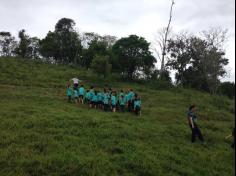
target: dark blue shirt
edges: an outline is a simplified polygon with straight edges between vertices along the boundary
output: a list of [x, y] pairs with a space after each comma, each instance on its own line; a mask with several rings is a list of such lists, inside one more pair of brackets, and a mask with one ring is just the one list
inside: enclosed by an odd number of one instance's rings
[[192, 120], [195, 124], [197, 121], [197, 117], [195, 113], [191, 111], [188, 111], [187, 115], [189, 122], [192, 118]]

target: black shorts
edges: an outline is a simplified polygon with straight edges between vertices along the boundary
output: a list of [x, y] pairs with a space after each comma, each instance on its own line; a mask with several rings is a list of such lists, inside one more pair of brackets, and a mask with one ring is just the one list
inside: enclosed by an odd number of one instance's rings
[[141, 109], [141, 107], [137, 106], [135, 108], [135, 112], [136, 114], [140, 113]]
[[119, 105], [121, 106], [119, 107], [124, 109], [125, 107], [125, 105]]
[[103, 101], [98, 101], [98, 105], [103, 105]]
[[116, 107], [116, 105], [111, 105], [112, 109], [115, 109]]
[[80, 96], [78, 97], [83, 99], [85, 97], [82, 95], [78, 95]]
[[98, 104], [98, 102], [91, 101], [93, 102], [90, 103], [94, 106], [97, 106]]
[[77, 100], [78, 98], [79, 97], [75, 97], [73, 98]]

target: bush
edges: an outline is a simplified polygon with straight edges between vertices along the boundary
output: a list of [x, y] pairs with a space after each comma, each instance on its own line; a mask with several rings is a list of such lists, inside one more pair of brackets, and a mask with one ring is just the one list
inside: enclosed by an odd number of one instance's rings
[[225, 83], [221, 83], [221, 85], [219, 87], [219, 94], [222, 95], [228, 96], [230, 98], [234, 98], [235, 96], [235, 83], [227, 82], [223, 82]]
[[104, 76], [105, 78], [109, 76], [111, 72], [112, 66], [109, 62], [109, 56], [106, 56], [96, 55], [93, 61], [92, 62], [92, 66], [91, 66], [94, 71], [99, 74]]

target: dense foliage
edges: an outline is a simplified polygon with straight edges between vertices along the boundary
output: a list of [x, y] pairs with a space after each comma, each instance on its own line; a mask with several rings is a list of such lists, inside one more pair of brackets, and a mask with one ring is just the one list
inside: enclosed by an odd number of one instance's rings
[[54, 31], [49, 31], [44, 39], [29, 36], [24, 29], [19, 31], [19, 42], [8, 32], [0, 32], [0, 56], [18, 56], [30, 59], [35, 59], [54, 64], [58, 64], [73, 65], [82, 68], [91, 69], [96, 73], [102, 76], [107, 77], [112, 74], [118, 75], [125, 80], [151, 82], [153, 84], [163, 83], [163, 85], [174, 86], [170, 77], [170, 71], [173, 70], [176, 72], [175, 79], [175, 85], [185, 87], [206, 91], [213, 94], [223, 94], [229, 96], [234, 96], [230, 88], [230, 93], [226, 91], [225, 85], [221, 85], [220, 79], [224, 77], [226, 73], [225, 67], [228, 63], [228, 59], [225, 57], [224, 44], [226, 36], [226, 31], [219, 29], [212, 29], [202, 32], [202, 36], [192, 35], [172, 35], [168, 41], [165, 55], [168, 56], [168, 61], [165, 65], [162, 71], [157, 69], [157, 60], [151, 51], [150, 43], [144, 38], [136, 35], [132, 35], [118, 39], [114, 36], [106, 35], [102, 36], [92, 32], [79, 33], [75, 28], [75, 24], [74, 20], [67, 18], [62, 18], [56, 23]]

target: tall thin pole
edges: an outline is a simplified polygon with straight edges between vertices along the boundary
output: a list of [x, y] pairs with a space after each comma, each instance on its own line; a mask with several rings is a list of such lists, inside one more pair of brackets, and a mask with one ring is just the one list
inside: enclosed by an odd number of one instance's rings
[[165, 69], [165, 59], [167, 45], [166, 47], [167, 44], [169, 31], [170, 30], [170, 26], [172, 19], [173, 7], [175, 3], [174, 0], [172, 0], [172, 2], [170, 12], [169, 22], [168, 23], [165, 34], [163, 46], [162, 56], [161, 63], [161, 71], [162, 73]]

